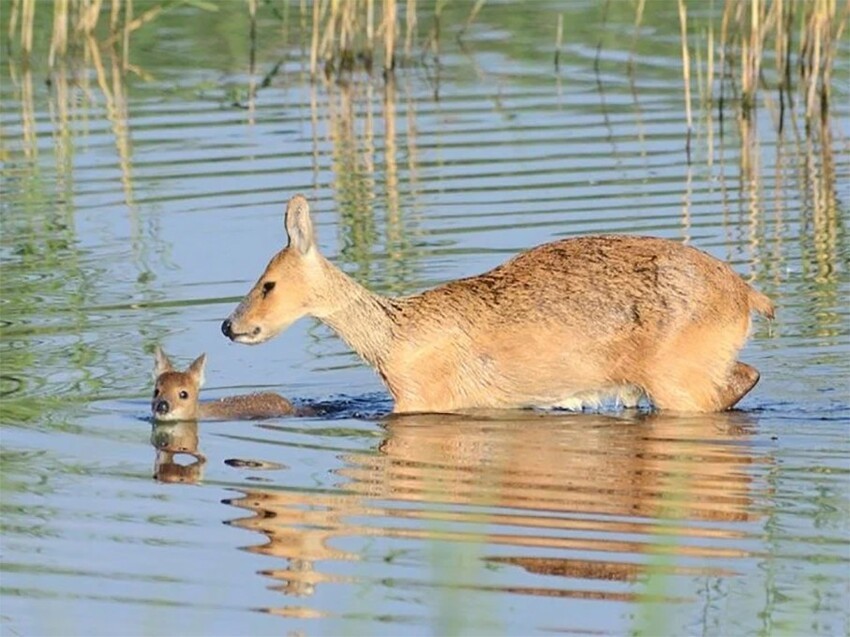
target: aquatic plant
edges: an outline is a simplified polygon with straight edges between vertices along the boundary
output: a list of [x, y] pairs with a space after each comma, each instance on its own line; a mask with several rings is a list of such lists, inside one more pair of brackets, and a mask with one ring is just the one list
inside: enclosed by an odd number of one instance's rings
[[[218, 11], [216, 3], [203, 0], [173, 0], [156, 4], [136, 15], [133, 0], [111, 0], [107, 11], [102, 0], [54, 0], [53, 5], [53, 24], [48, 57], [49, 66], [53, 68], [57, 61], [84, 44], [86, 40], [93, 37], [104, 16], [108, 13], [108, 24], [109, 34], [102, 43], [109, 45], [120, 43], [123, 56], [123, 67], [125, 71], [129, 68], [128, 56], [130, 34], [153, 20], [164, 11], [185, 5], [208, 11]], [[12, 0], [8, 26], [8, 45], [10, 52], [17, 39], [23, 60], [28, 61], [32, 53], [36, 20], [36, 4], [40, 8], [51, 5], [35, 0]]]
[[[382, 0], [378, 8], [375, 0], [315, 0], [308, 4], [306, 0], [300, 0], [300, 31], [303, 37], [309, 37], [309, 66], [311, 76], [340, 77], [359, 69], [371, 74], [373, 66], [380, 65], [385, 76], [392, 74], [401, 56], [405, 61], [412, 60], [418, 26], [421, 22], [416, 0]], [[101, 43], [108, 45], [120, 44], [125, 63], [124, 70], [129, 69], [129, 43], [132, 32], [156, 19], [162, 13], [184, 5], [207, 11], [218, 11], [220, 6], [208, 0], [168, 0], [155, 4], [136, 14], [133, 0], [111, 0], [108, 4], [102, 0], [56, 0], [52, 3], [53, 24], [49, 53], [50, 67], [97, 31], [108, 30]], [[23, 58], [28, 61], [32, 54], [37, 12], [41, 21], [50, 4], [33, 0], [12, 0], [8, 23], [8, 44], [11, 52], [15, 42]], [[437, 0], [434, 5], [430, 29], [421, 50], [437, 54], [439, 50], [442, 11], [447, 0]], [[456, 35], [460, 38], [476, 17], [487, 0], [476, 0]], [[257, 0], [246, 0], [252, 33], [256, 30]], [[286, 20], [290, 14], [286, 7], [283, 14], [274, 7], [272, 12]]]
[[[339, 77], [360, 69], [369, 73], [379, 64], [386, 78], [393, 72], [400, 60], [409, 63], [412, 59], [418, 26], [421, 22], [416, 0], [382, 0], [379, 23], [375, 8], [375, 0], [316, 0], [312, 3], [310, 41], [310, 75], [315, 78], [322, 72], [327, 77]], [[436, 0], [431, 18], [431, 27], [422, 46], [423, 55], [429, 52], [436, 56], [439, 52], [442, 12], [448, 0]], [[479, 13], [486, 0], [476, 0], [465, 20], [459, 27], [457, 37], [461, 38]], [[302, 15], [306, 13], [306, 1], [301, 0]]]
[[[708, 72], [704, 76], [705, 86], [700, 82], [700, 95], [710, 96], [716, 83], [718, 93], [717, 108], [721, 126], [730, 90], [740, 118], [751, 119], [758, 102], [759, 90], [772, 89], [777, 92], [779, 105], [778, 125], [781, 132], [787, 118], [787, 111], [795, 108], [795, 94], [799, 95], [807, 131], [811, 132], [816, 117], [825, 122], [828, 117], [832, 71], [840, 42], [850, 14], [850, 0], [845, 0], [841, 8], [837, 0], [725, 0], [721, 20], [720, 34], [716, 52], [714, 47], [713, 26], [709, 25], [707, 55]], [[688, 36], [696, 27], [689, 23], [684, 0], [679, 0], [684, 75], [688, 128], [691, 128], [690, 103], [690, 60]], [[764, 62], [772, 54], [774, 67], [772, 74]], [[714, 59], [715, 52], [719, 57], [719, 63], [715, 68]]]

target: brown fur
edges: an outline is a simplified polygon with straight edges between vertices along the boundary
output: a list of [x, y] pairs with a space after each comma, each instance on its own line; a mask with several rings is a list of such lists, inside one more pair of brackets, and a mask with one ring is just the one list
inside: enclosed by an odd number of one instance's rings
[[285, 222], [290, 244], [271, 259], [264, 273], [221, 328], [230, 339], [250, 345], [267, 341], [303, 315], [315, 316], [335, 330], [359, 355], [376, 368], [396, 401], [395, 412], [546, 406], [582, 407], [613, 396], [630, 407], [644, 394], [659, 408], [680, 411], [717, 411], [731, 408], [751, 387], [737, 375], [736, 358], [748, 335], [751, 311], [773, 316], [772, 301], [748, 285], [728, 265], [696, 249], [666, 239], [631, 236], [595, 236], [566, 239], [538, 246], [483, 274], [459, 280], [408, 297], [390, 298], [370, 293], [318, 253], [307, 201], [299, 194], [288, 203]]
[[306, 411], [296, 409], [291, 402], [276, 393], [259, 393], [226, 397], [215, 401], [203, 402], [199, 401], [199, 393], [204, 380], [205, 355], [201, 355], [184, 371], [176, 371], [167, 356], [158, 346], [156, 349], [155, 386], [151, 407], [151, 412], [154, 419], [160, 421], [195, 420], [239, 420], [275, 417], [293, 415], [307, 415]]

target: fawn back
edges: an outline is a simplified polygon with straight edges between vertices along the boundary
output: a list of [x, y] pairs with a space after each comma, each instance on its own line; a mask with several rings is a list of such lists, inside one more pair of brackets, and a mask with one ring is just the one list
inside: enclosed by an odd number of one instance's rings
[[155, 386], [151, 406], [152, 416], [159, 421], [198, 420], [216, 419], [238, 420], [275, 417], [292, 415], [298, 412], [291, 402], [277, 394], [266, 392], [226, 397], [213, 401], [201, 402], [199, 395], [204, 381], [205, 353], [194, 360], [185, 371], [175, 370], [169, 358], [161, 348], [157, 347], [155, 351]]

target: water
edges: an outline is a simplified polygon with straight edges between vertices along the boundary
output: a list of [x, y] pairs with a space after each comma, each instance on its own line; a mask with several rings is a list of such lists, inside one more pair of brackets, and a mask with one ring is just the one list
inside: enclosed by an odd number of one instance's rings
[[[847, 225], [850, 194], [848, 56], [839, 56], [829, 136], [810, 144], [802, 131], [776, 136], [769, 105], [761, 104], [756, 129], [742, 135], [730, 114], [724, 128], [696, 107], [690, 166], [687, 161], [676, 8], [649, 2], [631, 76], [628, 72], [634, 20], [631, 5], [613, 3], [605, 21], [595, 3], [568, 7], [560, 75], [551, 70], [557, 3], [486, 4], [459, 48], [448, 25], [440, 61], [400, 70], [390, 88], [378, 80], [311, 86], [291, 27], [283, 43], [280, 20], [261, 6], [252, 76], [247, 12], [241, 3], [222, 4], [217, 15], [186, 7], [164, 13], [132, 36], [131, 72], [122, 83], [106, 46], [89, 64], [52, 74], [11, 61], [2, 70], [2, 403], [2, 634], [9, 634], [643, 634], [847, 634], [850, 575], [850, 337]], [[296, 191], [310, 197], [322, 250], [365, 285], [387, 294], [410, 293], [452, 278], [478, 273], [537, 243], [584, 232], [636, 232], [684, 240], [724, 259], [778, 303], [776, 322], [757, 321], [742, 358], [762, 371], [762, 380], [737, 412], [685, 418], [645, 413], [435, 415], [388, 419], [391, 404], [378, 379], [324, 328], [305, 319], [262, 348], [230, 344], [218, 327], [283, 242], [282, 205]], [[208, 353], [206, 398], [262, 389], [278, 391], [298, 402], [331, 401], [341, 410], [330, 417], [151, 427], [147, 418], [154, 344], [160, 344], [181, 364]], [[269, 86], [251, 90], [280, 61]], [[601, 33], [599, 74], [593, 70]]]

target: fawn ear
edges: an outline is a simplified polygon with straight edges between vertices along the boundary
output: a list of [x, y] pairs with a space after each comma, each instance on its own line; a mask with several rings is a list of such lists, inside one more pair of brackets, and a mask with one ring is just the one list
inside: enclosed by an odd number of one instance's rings
[[205, 381], [205, 376], [204, 372], [206, 360], [206, 354], [204, 353], [193, 361], [186, 371], [196, 382], [198, 387], [202, 387]]
[[157, 345], [155, 348], [155, 358], [154, 377], [157, 378], [163, 373], [173, 371], [174, 369], [172, 364], [165, 352]]
[[297, 194], [291, 198], [287, 205], [285, 216], [285, 227], [289, 240], [288, 245], [294, 247], [302, 254], [307, 254], [315, 245], [315, 237], [308, 202], [303, 195]]

